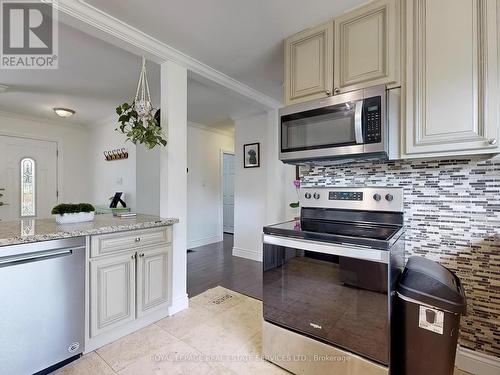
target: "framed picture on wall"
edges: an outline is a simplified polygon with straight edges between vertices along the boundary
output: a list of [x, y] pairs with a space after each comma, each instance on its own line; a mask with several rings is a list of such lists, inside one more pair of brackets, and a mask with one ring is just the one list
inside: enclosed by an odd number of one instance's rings
[[245, 144], [243, 147], [244, 161], [244, 168], [253, 168], [260, 167], [260, 143], [253, 143], [249, 144]]

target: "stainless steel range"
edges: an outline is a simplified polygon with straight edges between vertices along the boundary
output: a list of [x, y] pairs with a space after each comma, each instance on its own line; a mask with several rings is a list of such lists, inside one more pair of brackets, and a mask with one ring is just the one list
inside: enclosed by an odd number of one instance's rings
[[404, 266], [403, 205], [402, 189], [373, 187], [355, 188], [301, 188], [301, 219], [264, 227], [264, 276], [263, 289], [264, 319], [263, 349], [267, 359], [295, 373], [306, 374], [338, 373], [347, 374], [387, 373], [390, 363], [391, 309], [397, 279]]

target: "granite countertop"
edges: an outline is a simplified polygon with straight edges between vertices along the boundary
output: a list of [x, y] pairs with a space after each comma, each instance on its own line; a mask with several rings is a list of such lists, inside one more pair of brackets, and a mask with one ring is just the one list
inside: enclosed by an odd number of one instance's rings
[[138, 214], [135, 218], [117, 218], [110, 214], [103, 214], [101, 215], [95, 215], [94, 221], [88, 222], [60, 225], [55, 222], [55, 218], [39, 219], [27, 219], [5, 222], [0, 222], [0, 246], [3, 246], [52, 240], [66, 238], [100, 234], [132, 230], [158, 227], [171, 225], [179, 222], [178, 218], [162, 218], [154, 216]]

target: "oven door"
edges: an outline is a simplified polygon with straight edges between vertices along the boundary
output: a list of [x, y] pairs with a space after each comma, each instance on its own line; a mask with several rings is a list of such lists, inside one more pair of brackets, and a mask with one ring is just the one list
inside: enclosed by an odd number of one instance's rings
[[388, 251], [360, 248], [266, 235], [264, 235], [263, 292], [264, 319], [269, 322], [333, 345], [385, 365], [389, 363], [389, 301], [387, 292], [388, 288]]

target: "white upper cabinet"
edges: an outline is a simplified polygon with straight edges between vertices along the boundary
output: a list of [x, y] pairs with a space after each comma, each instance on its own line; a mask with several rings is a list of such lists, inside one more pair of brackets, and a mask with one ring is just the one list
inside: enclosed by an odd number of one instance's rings
[[498, 22], [499, 0], [408, 0], [406, 8], [406, 112], [405, 119], [404, 154], [410, 157], [437, 156], [499, 152], [498, 143], [499, 82], [498, 77]]
[[332, 91], [333, 79], [333, 22], [328, 22], [316, 27], [305, 30], [285, 40], [284, 95], [285, 104], [287, 105], [318, 98], [326, 97], [330, 95]]
[[335, 19], [334, 78], [334, 94], [355, 90], [381, 84], [394, 84], [399, 83], [400, 68], [400, 19], [399, 15], [401, 2], [397, 0], [379, 0], [365, 5]]

